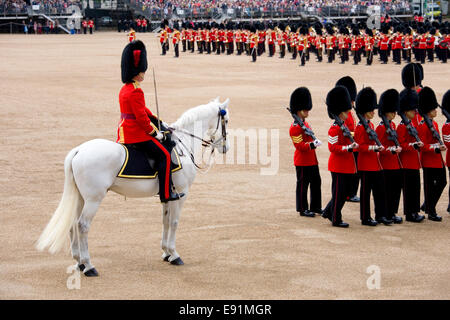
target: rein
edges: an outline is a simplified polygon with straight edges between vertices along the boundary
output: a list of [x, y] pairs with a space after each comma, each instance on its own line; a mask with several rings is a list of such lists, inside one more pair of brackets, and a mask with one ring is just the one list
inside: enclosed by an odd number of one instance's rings
[[[226, 114], [226, 110], [220, 109], [218, 114], [218, 118], [216, 128], [214, 132], [209, 136], [214, 136], [217, 132], [219, 128], [219, 123], [221, 123], [222, 137], [215, 142], [212, 137], [209, 141], [195, 135], [190, 132], [183, 129], [178, 129], [171, 127], [168, 129], [172, 132], [178, 131], [198, 140], [202, 142], [202, 147], [207, 147], [211, 146], [212, 149], [209, 160], [214, 153], [216, 147], [217, 148], [219, 143], [223, 141], [222, 147], [225, 154], [226, 148], [226, 136], [227, 136], [225, 119], [224, 117]], [[210, 160], [208, 166], [203, 168], [196, 164], [194, 155], [192, 149], [188, 148], [178, 136], [177, 139], [184, 148], [189, 154], [192, 162], [197, 169], [202, 170], [206, 170], [208, 171], [211, 166], [211, 162]]]

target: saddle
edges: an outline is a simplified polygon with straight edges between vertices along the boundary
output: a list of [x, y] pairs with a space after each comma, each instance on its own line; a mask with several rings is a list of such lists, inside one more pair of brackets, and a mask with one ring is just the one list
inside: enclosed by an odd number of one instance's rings
[[[122, 178], [141, 179], [155, 179], [158, 173], [155, 167], [155, 159], [149, 158], [145, 152], [139, 149], [133, 144], [120, 144], [125, 148], [126, 156], [124, 162], [117, 176]], [[172, 173], [182, 169], [182, 167], [178, 152], [175, 148], [170, 148], [170, 149], [165, 146], [171, 154], [171, 171]]]

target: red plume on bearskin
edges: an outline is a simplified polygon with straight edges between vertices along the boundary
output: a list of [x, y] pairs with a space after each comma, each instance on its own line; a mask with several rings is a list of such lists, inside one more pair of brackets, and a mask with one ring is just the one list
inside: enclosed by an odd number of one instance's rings
[[135, 40], [127, 44], [123, 51], [122, 55], [121, 64], [121, 75], [123, 83], [128, 83], [132, 82], [132, 79], [141, 72], [145, 72], [148, 66], [147, 61], [147, 57], [146, 50], [145, 46], [143, 42], [139, 40]]

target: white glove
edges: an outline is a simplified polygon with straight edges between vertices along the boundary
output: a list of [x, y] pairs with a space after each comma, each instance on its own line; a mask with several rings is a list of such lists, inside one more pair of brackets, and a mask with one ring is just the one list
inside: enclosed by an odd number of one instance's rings
[[164, 139], [164, 135], [160, 132], [158, 131], [155, 137], [157, 140], [162, 141]]
[[313, 143], [316, 148], [321, 145], [322, 145], [322, 142], [320, 140], [316, 139]]

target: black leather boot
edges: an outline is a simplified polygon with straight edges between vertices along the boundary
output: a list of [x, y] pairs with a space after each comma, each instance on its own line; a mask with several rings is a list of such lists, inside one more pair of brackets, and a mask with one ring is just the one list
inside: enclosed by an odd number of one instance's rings
[[161, 202], [164, 203], [168, 202], [169, 201], [173, 201], [178, 200], [184, 196], [186, 194], [182, 193], [176, 193], [171, 190], [170, 189], [169, 198], [161, 198]]

